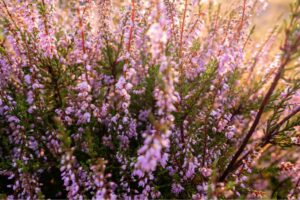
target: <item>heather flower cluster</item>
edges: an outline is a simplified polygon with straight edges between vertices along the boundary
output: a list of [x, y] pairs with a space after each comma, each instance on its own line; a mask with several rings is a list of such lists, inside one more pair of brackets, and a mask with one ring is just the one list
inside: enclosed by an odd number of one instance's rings
[[191, 0], [127, 0], [120, 2], [109, 0], [0, 0], [0, 198], [9, 199], [206, 199], [254, 199], [265, 198], [300, 199], [300, 0], [296, 0], [291, 6], [290, 17], [259, 39], [252, 36], [254, 32], [253, 17], [262, 13], [267, 5], [267, 0], [240, 0], [225, 9], [217, 1]]

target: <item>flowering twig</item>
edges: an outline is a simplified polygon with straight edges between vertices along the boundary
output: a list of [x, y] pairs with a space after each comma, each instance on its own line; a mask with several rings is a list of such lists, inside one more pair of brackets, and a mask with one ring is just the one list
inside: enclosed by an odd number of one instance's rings
[[182, 56], [183, 41], [183, 37], [185, 24], [186, 16], [188, 5], [188, 0], [185, 0], [184, 7], [183, 15], [181, 24], [180, 37], [180, 44], [179, 55]]
[[[258, 112], [251, 127], [248, 132], [241, 145], [233, 157], [225, 170], [218, 180], [221, 182], [223, 182], [230, 172], [235, 163], [244, 150], [255, 130], [258, 124], [266, 106], [268, 104], [269, 100], [275, 89], [282, 75], [284, 69], [290, 60], [291, 52], [288, 51], [283, 53], [286, 53], [284, 54], [282, 62], [275, 76], [271, 85], [262, 102]], [[286, 43], [285, 46], [287, 45]]]
[[130, 29], [129, 38], [127, 45], [127, 51], [129, 52], [131, 47], [131, 43], [133, 35], [134, 30], [134, 26], [135, 22], [134, 23], [135, 19], [135, 0], [130, 1], [132, 2], [132, 6], [131, 19], [131, 25]]

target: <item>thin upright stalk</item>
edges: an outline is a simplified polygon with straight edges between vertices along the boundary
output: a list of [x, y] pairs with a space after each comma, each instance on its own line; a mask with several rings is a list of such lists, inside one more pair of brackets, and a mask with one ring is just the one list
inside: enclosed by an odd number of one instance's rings
[[287, 54], [283, 56], [283, 60], [275, 76], [271, 85], [262, 102], [258, 112], [253, 123], [251, 127], [238, 150], [233, 157], [223, 174], [220, 177], [218, 181], [223, 182], [229, 174], [231, 170], [231, 169], [235, 164], [235, 163], [240, 156], [244, 150], [255, 130], [260, 120], [265, 108], [268, 103], [270, 98], [274, 91], [277, 85], [286, 65], [287, 65], [290, 59], [290, 53], [287, 53]]
[[132, 23], [130, 28], [129, 39], [127, 45], [127, 51], [129, 52], [131, 47], [131, 43], [133, 36], [134, 27], [135, 13], [135, 0], [132, 0], [132, 4], [131, 19], [131, 23]]
[[185, 23], [187, 10], [188, 4], [188, 0], [185, 0], [184, 10], [183, 15], [181, 26], [180, 35], [180, 50], [179, 54], [181, 57], [182, 53], [183, 38]]

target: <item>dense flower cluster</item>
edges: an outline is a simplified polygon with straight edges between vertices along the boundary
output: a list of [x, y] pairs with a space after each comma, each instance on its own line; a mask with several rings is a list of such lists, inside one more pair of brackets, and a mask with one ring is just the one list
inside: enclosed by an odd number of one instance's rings
[[184, 198], [188, 199], [243, 198], [279, 198], [300, 199], [300, 193], [300, 52], [300, 0], [291, 5], [291, 16], [282, 27], [271, 30], [262, 41], [253, 40], [252, 17], [263, 11], [267, 4], [265, 0], [240, 0], [228, 10], [224, 10], [214, 1], [188, 0], [127, 0], [117, 3], [111, 0], [70, 0], [66, 1], [52, 0], [0, 0], [0, 198], [21, 199], [56, 198], [81, 199], [163, 199]]

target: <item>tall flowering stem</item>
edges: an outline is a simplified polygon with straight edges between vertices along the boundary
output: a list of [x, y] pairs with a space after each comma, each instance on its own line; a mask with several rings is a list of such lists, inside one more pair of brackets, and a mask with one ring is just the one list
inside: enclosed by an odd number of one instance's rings
[[129, 37], [127, 45], [127, 51], [129, 52], [131, 47], [131, 43], [133, 36], [134, 31], [135, 17], [135, 0], [132, 0], [131, 2], [132, 6], [131, 17], [131, 25], [130, 30]]
[[183, 38], [185, 27], [186, 16], [188, 7], [188, 0], [185, 0], [184, 4], [184, 8], [183, 13], [181, 24], [180, 35], [180, 39], [179, 52], [180, 57], [182, 54], [183, 42]]
[[248, 143], [256, 128], [259, 123], [265, 108], [269, 102], [270, 98], [274, 91], [280, 79], [283, 75], [284, 69], [291, 60], [291, 56], [297, 51], [300, 43], [300, 35], [296, 37], [296, 42], [295, 40], [294, 44], [290, 45], [291, 36], [290, 35], [290, 29], [298, 23], [295, 19], [294, 21], [295, 16], [293, 14], [293, 18], [291, 20], [290, 27], [287, 28], [286, 33], [286, 37], [285, 42], [282, 49], [283, 51], [281, 63], [277, 71], [269, 89], [264, 97], [259, 109], [253, 122], [246, 136], [243, 140], [239, 148], [232, 158], [230, 162], [225, 170], [219, 179], [220, 182], [224, 181], [226, 177], [227, 177], [235, 163], [240, 156], [243, 152]]

